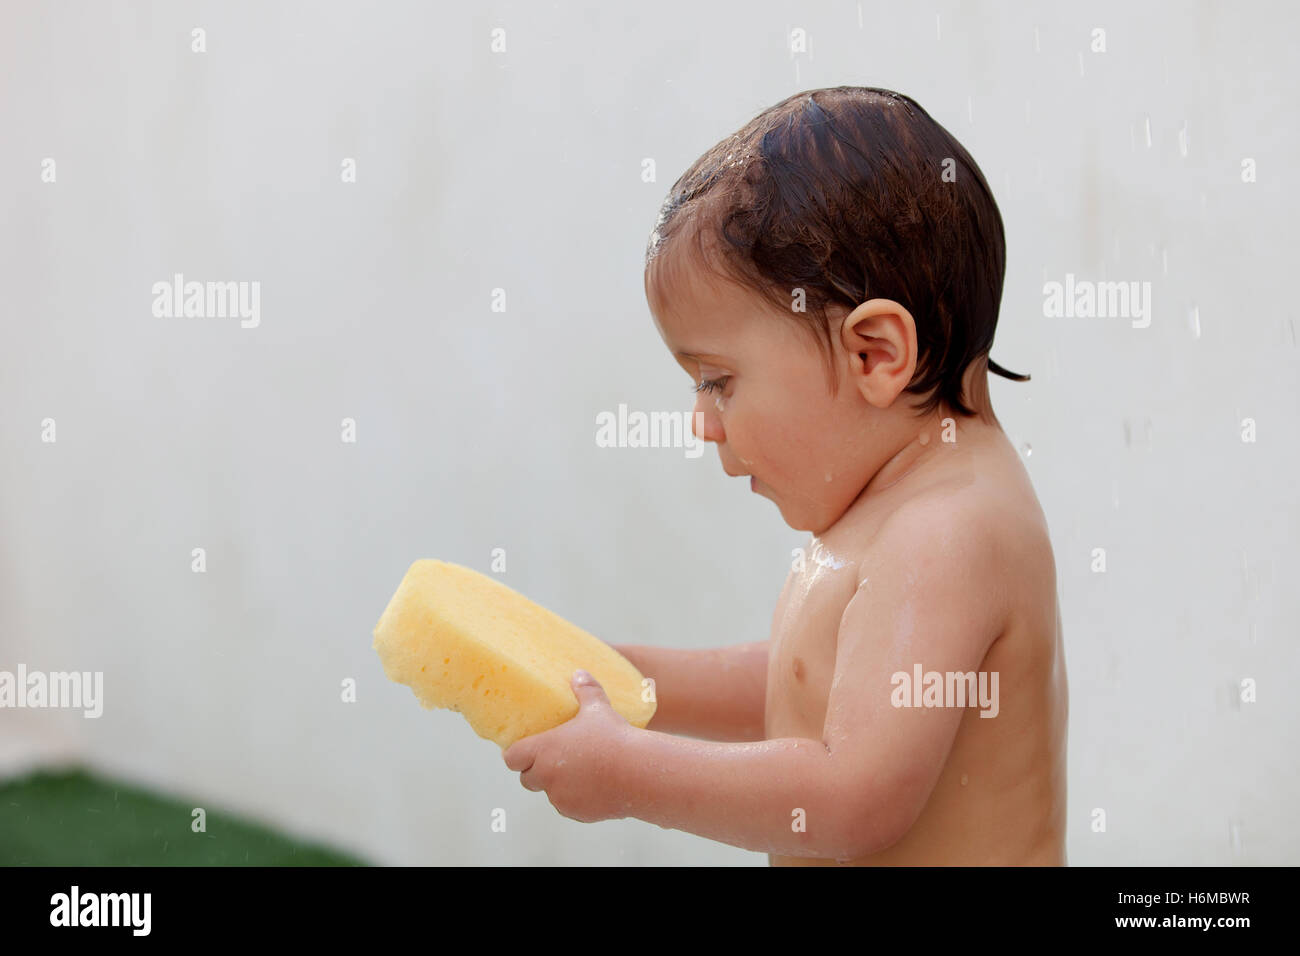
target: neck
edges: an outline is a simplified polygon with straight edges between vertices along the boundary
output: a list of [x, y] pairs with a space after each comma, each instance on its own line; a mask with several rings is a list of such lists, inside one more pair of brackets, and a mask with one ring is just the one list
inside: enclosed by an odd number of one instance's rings
[[937, 412], [914, 423], [914, 427], [906, 433], [905, 442], [872, 477], [859, 495], [859, 500], [866, 499], [889, 488], [922, 466], [940, 450], [941, 443], [942, 420]]
[[965, 404], [976, 413], [973, 417], [958, 412], [942, 401], [933, 412], [910, 420], [900, 428], [901, 445], [869, 481], [858, 497], [860, 501], [882, 492], [917, 470], [925, 470], [927, 462], [941, 450], [944, 444], [942, 436], [950, 420], [958, 434], [969, 434], [989, 427], [1001, 432], [1001, 426], [993, 412], [989, 396], [986, 360], [972, 364], [963, 378], [963, 397]]

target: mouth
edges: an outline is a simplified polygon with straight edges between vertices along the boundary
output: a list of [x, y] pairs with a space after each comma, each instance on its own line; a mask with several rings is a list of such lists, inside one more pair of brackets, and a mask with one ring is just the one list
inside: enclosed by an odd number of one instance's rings
[[[756, 477], [749, 474], [751, 491], [756, 493], [758, 492], [757, 481]], [[730, 477], [744, 477], [746, 473], [734, 473], [727, 470], [724, 465], [723, 469], [725, 474], [726, 474]]]

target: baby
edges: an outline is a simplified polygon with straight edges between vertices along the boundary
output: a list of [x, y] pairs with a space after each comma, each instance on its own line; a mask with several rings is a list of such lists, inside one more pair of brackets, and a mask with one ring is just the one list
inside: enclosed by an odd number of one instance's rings
[[722, 468], [774, 503], [790, 527], [811, 532], [776, 603], [769, 640], [704, 651], [614, 645], [654, 683], [659, 708], [645, 730], [627, 725], [587, 674], [574, 678], [580, 713], [562, 726], [515, 743], [503, 756], [529, 789], [545, 791], [561, 813], [583, 821], [633, 817], [768, 854], [772, 864], [1065, 865], [1067, 685], [1053, 555], [1047, 525], [1021, 460], [992, 413], [987, 372], [1022, 381], [990, 360], [1005, 270], [1004, 226], [985, 178], [965, 149], [910, 98], [885, 89], [841, 87], [796, 94], [767, 110], [705, 154], [674, 184], [649, 241], [645, 278], [648, 303], [664, 343], [695, 383], [697, 437], [715, 443]]

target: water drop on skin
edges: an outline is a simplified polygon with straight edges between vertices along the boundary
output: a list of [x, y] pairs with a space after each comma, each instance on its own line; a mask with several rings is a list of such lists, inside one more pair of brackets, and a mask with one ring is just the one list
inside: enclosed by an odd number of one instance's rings
[[930, 438], [928, 432], [921, 432], [919, 436], [919, 443], [923, 446], [928, 445]]
[[826, 472], [824, 477], [826, 482], [828, 483], [832, 481], [832, 475], [830, 472]]
[[838, 558], [826, 548], [818, 538], [814, 537], [810, 540], [811, 550], [810, 556], [813, 562], [822, 567], [832, 570], [838, 570], [845, 566], [846, 562]]
[[715, 407], [719, 412], [723, 412], [725, 409], [725, 404], [722, 396], [720, 394], [715, 397]]

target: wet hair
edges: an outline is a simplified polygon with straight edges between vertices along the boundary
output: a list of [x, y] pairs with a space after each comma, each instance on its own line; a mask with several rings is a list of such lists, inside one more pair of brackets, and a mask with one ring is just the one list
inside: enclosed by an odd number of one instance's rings
[[[646, 250], [647, 291], [665, 297], [681, 263], [663, 254], [689, 235], [688, 251], [712, 274], [758, 292], [824, 345], [832, 390], [838, 387], [829, 314], [842, 306], [844, 315], [870, 298], [890, 298], [902, 304], [914, 317], [918, 342], [917, 370], [905, 391], [922, 396], [920, 412], [932, 412], [942, 401], [963, 415], [976, 414], [962, 401], [962, 376], [969, 364], [987, 357], [994, 338], [1005, 272], [1005, 234], [1000, 214], [984, 175], [959, 142], [911, 98], [886, 89], [842, 86], [798, 93], [767, 109], [702, 155], [675, 183], [662, 206]], [[1009, 372], [989, 359], [988, 370], [1012, 380], [1027, 381], [1030, 376]], [[806, 312], [791, 307], [800, 288]]]

